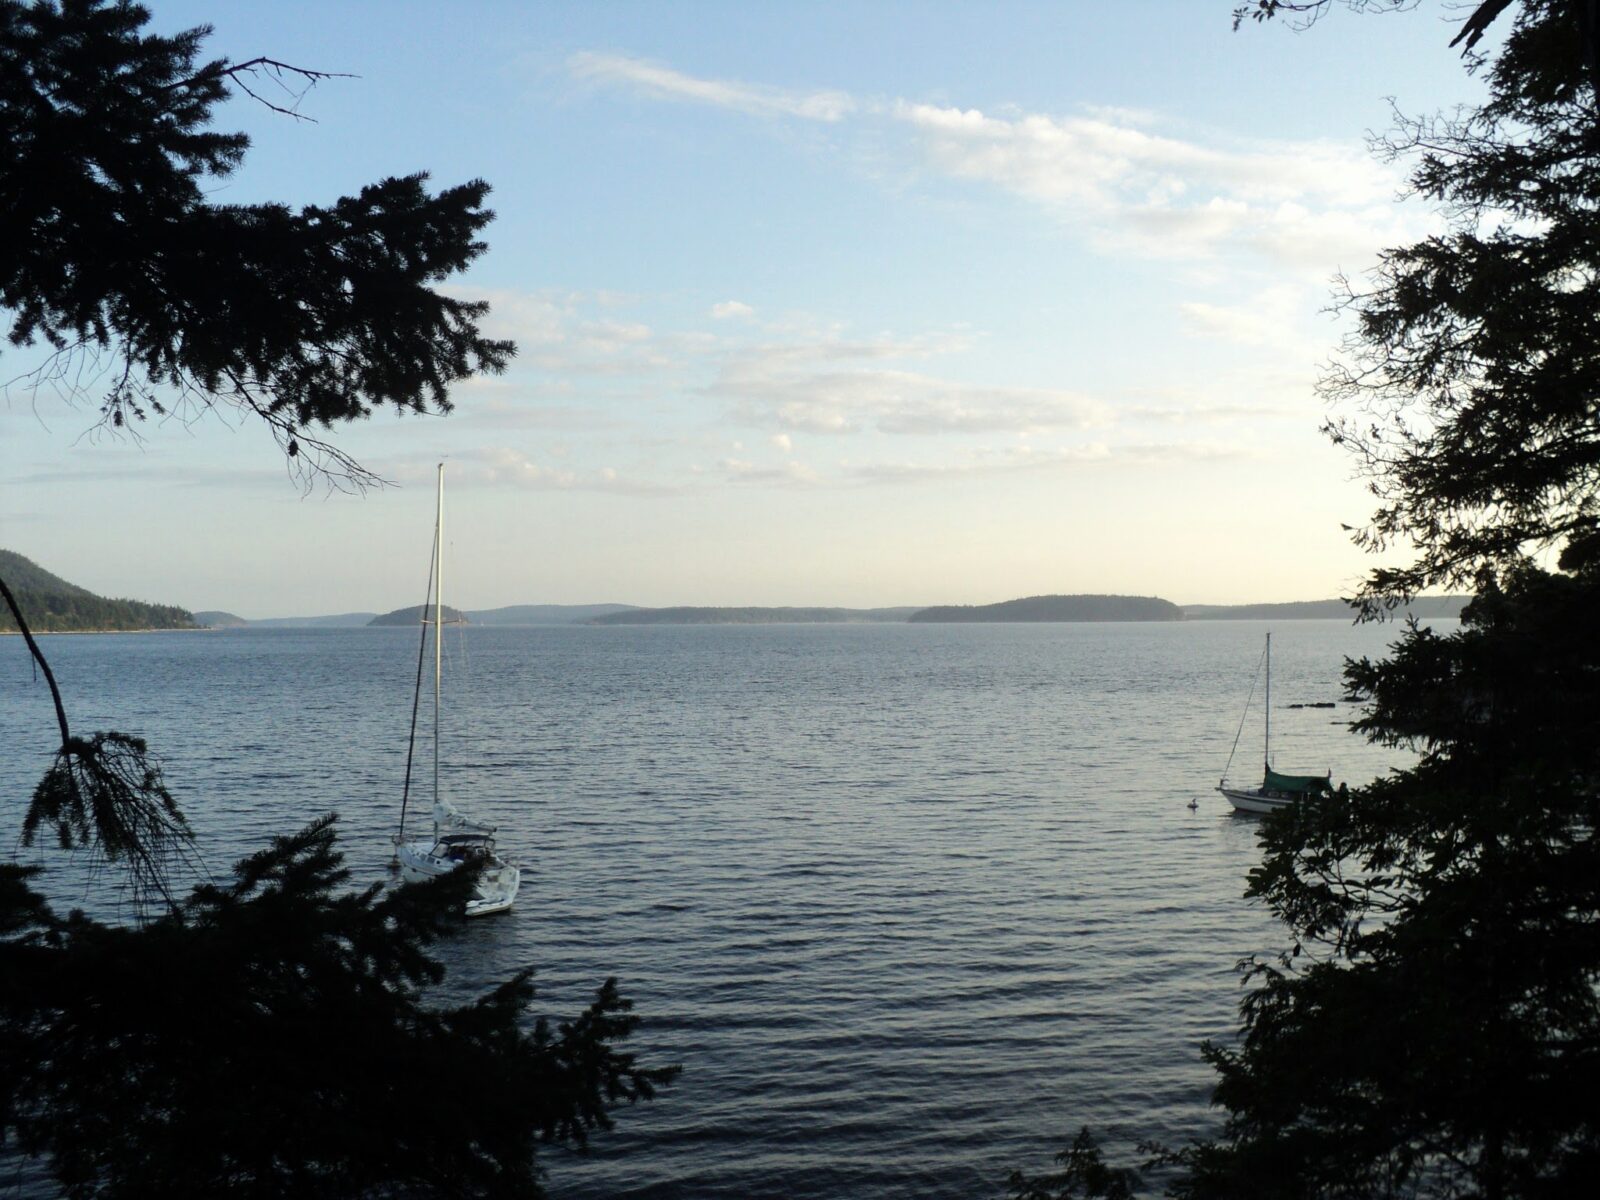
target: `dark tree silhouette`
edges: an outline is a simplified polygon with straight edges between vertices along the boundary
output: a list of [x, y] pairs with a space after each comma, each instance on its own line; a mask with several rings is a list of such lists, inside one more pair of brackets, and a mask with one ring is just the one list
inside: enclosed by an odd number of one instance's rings
[[[1263, 822], [1264, 859], [1247, 892], [1271, 905], [1294, 939], [1281, 959], [1254, 963], [1239, 1046], [1208, 1049], [1228, 1118], [1222, 1138], [1180, 1152], [1179, 1196], [1550, 1196], [1583, 1194], [1600, 1175], [1600, 819], [1600, 453], [1600, 143], [1581, 8], [1570, 0], [1520, 0], [1487, 72], [1489, 100], [1475, 112], [1404, 124], [1390, 150], [1415, 156], [1414, 189], [1444, 207], [1448, 232], [1385, 254], [1374, 278], [1344, 294], [1357, 328], [1325, 389], [1352, 414], [1329, 423], [1332, 439], [1354, 450], [1380, 504], [1363, 544], [1415, 546], [1412, 566], [1374, 570], [1362, 593], [1370, 612], [1429, 586], [1474, 583], [1479, 595], [1449, 636], [1409, 626], [1387, 661], [1348, 664], [1347, 691], [1367, 706], [1356, 728], [1377, 742], [1419, 750], [1418, 765], [1353, 792], [1347, 804], [1307, 804]], [[1485, 3], [1470, 16], [1461, 36], [1470, 44], [1508, 4]], [[1554, 571], [1533, 559], [1560, 552]]]
[[479, 332], [488, 305], [442, 295], [434, 286], [469, 265], [486, 247], [478, 236], [493, 215], [481, 206], [490, 188], [481, 179], [430, 194], [424, 174], [382, 180], [324, 206], [220, 205], [208, 201], [205, 186], [239, 167], [249, 145], [245, 135], [208, 129], [214, 105], [251, 72], [290, 73], [310, 83], [329, 76], [260, 58], [243, 64], [198, 59], [208, 26], [167, 38], [142, 32], [149, 13], [139, 5], [88, 0], [30, 4], [0, 0], [0, 301], [12, 346], [48, 346], [51, 358], [24, 378], [30, 384], [81, 379], [87, 359], [97, 368], [104, 418], [117, 427], [150, 414], [229, 403], [263, 419], [292, 458], [358, 484], [366, 474], [312, 431], [389, 406], [400, 411], [448, 411], [448, 387], [475, 372], [502, 370], [515, 348]]
[[231, 884], [202, 886], [155, 919], [134, 927], [107, 926], [76, 913], [60, 918], [30, 886], [34, 869], [0, 864], [0, 1124], [26, 1153], [49, 1156], [55, 1178], [72, 1197], [356, 1196], [541, 1196], [535, 1149], [543, 1142], [582, 1146], [615, 1104], [650, 1098], [674, 1071], [642, 1068], [614, 1047], [637, 1023], [611, 980], [577, 1019], [552, 1030], [544, 1021], [522, 1028], [534, 990], [525, 971], [470, 1005], [437, 1010], [424, 1003], [424, 990], [445, 974], [427, 948], [456, 925], [472, 879], [461, 871], [434, 882], [351, 892], [328, 817], [238, 863]]
[[[1366, 706], [1356, 728], [1375, 742], [1418, 751], [1417, 765], [1352, 791], [1347, 801], [1306, 802], [1262, 821], [1263, 858], [1246, 890], [1280, 917], [1290, 938], [1281, 956], [1250, 961], [1239, 1042], [1207, 1048], [1226, 1118], [1220, 1136], [1157, 1156], [1173, 1195], [1191, 1200], [1588, 1196], [1600, 1175], [1600, 611], [1600, 131], [1580, 0], [1480, 4], [1457, 40], [1473, 43], [1494, 18], [1508, 19], [1501, 48], [1476, 66], [1488, 76], [1488, 101], [1452, 117], [1403, 123], [1389, 149], [1414, 157], [1413, 187], [1447, 214], [1447, 232], [1385, 254], [1374, 277], [1344, 292], [1356, 329], [1325, 388], [1346, 412], [1327, 431], [1356, 454], [1379, 504], [1364, 545], [1415, 547], [1414, 564], [1373, 571], [1361, 594], [1370, 616], [1426, 587], [1468, 583], [1478, 592], [1455, 632], [1406, 627], [1387, 661], [1346, 664], [1347, 693]], [[1325, 5], [1278, 5], [1306, 13]]]
[[[637, 1024], [611, 980], [582, 1014], [554, 1029], [525, 1015], [534, 993], [526, 970], [466, 1007], [436, 1008], [426, 998], [444, 970], [429, 948], [455, 924], [473, 878], [466, 868], [431, 883], [352, 891], [327, 817], [237, 864], [231, 884], [205, 884], [180, 897], [167, 868], [189, 845], [189, 829], [143, 741], [113, 731], [79, 737], [17, 597], [0, 579], [0, 596], [41, 670], [55, 705], [60, 745], [23, 821], [24, 842], [43, 829], [127, 872], [144, 902], [132, 926], [56, 913], [38, 889], [40, 868], [0, 863], [0, 1148], [41, 1157], [70, 1197], [352, 1196], [542, 1196], [536, 1148], [551, 1141], [580, 1147], [619, 1104], [650, 1098], [676, 1068], [642, 1068], [616, 1047]], [[14, 348], [41, 344], [54, 357], [30, 376], [33, 384], [99, 363], [104, 417], [114, 425], [195, 405], [234, 404], [262, 418], [301, 468], [360, 483], [370, 476], [309, 431], [391, 408], [447, 411], [449, 386], [475, 371], [501, 369], [514, 347], [479, 334], [486, 306], [445, 297], [433, 287], [481, 254], [487, 184], [477, 181], [430, 195], [422, 175], [382, 181], [325, 207], [219, 206], [206, 202], [202, 184], [239, 166], [247, 140], [207, 129], [212, 105], [256, 71], [290, 72], [309, 84], [327, 76], [267, 60], [197, 63], [205, 27], [167, 38], [144, 35], [145, 8], [100, 0], [0, 1], [0, 307]]]
[[[1566, 0], [1563, 25], [1581, 48], [1592, 96], [1600, 101], [1600, 0]], [[1336, 0], [1251, 0], [1233, 9], [1233, 23], [1236, 31], [1246, 20], [1267, 21], [1282, 15], [1308, 26], [1334, 6]], [[1472, 53], [1498, 18], [1519, 0], [1481, 0], [1465, 17], [1450, 46], [1461, 46], [1464, 56]], [[1340, 0], [1345, 7], [1362, 12], [1399, 11], [1416, 7], [1421, 0]]]

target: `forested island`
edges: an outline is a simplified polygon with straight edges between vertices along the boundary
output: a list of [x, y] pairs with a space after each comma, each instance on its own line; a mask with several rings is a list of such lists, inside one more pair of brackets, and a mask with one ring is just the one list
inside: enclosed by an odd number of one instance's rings
[[[194, 629], [200, 627], [189, 611], [179, 607], [103, 597], [63, 580], [17, 552], [0, 549], [0, 577], [11, 591], [30, 629], [35, 633]], [[0, 604], [0, 632], [17, 632], [18, 626], [8, 606]]]
[[[1357, 608], [1344, 599], [1223, 605], [1178, 605], [1161, 598], [1094, 594], [1036, 596], [983, 605], [904, 606], [869, 608], [814, 606], [671, 606], [655, 608], [615, 604], [522, 604], [486, 610], [446, 609], [450, 621], [481, 625], [514, 626], [561, 625], [653, 625], [913, 623], [1009, 623], [1213, 620], [1355, 620]], [[377, 616], [367, 613], [244, 621], [226, 612], [196, 613], [199, 623], [213, 627], [395, 626], [417, 624], [422, 606], [410, 606]], [[1456, 618], [1470, 596], [1419, 597], [1395, 612], [1395, 618]]]
[[[1225, 605], [1176, 605], [1160, 598], [1082, 594], [1037, 596], [984, 605], [859, 608], [814, 606], [674, 606], [654, 608], [616, 604], [522, 604], [486, 610], [445, 609], [448, 622], [500, 626], [569, 625], [647, 625], [1050, 622], [1073, 621], [1271, 620], [1355, 619], [1356, 607], [1344, 599]], [[416, 625], [422, 618], [423, 606], [414, 605], [381, 614], [357, 612], [318, 616], [247, 619], [223, 610], [190, 611], [177, 607], [103, 598], [52, 575], [21, 555], [0, 549], [0, 574], [21, 600], [29, 625], [39, 632], [208, 628], [212, 629], [393, 626]], [[1456, 618], [1470, 596], [1418, 597], [1394, 614], [1397, 618]], [[8, 614], [0, 614], [0, 631], [16, 630]]]
[[[426, 619], [432, 620], [434, 605], [414, 605], [374, 617], [366, 622], [366, 626], [397, 626], [418, 625]], [[444, 623], [467, 624], [469, 618], [461, 611], [445, 604], [442, 608]]]
[[1044, 595], [978, 606], [936, 606], [913, 613], [908, 620], [917, 623], [1173, 621], [1184, 620], [1184, 611], [1171, 602], [1160, 598], [1107, 595]]
[[679, 607], [629, 609], [592, 618], [583, 623], [591, 625], [702, 625], [711, 624], [868, 623], [903, 622], [918, 610], [912, 607], [861, 609], [818, 607]]
[[469, 622], [481, 625], [521, 626], [536, 625], [562, 625], [584, 623], [596, 618], [626, 611], [635, 611], [635, 606], [612, 603], [594, 604], [522, 604], [487, 610], [471, 610], [466, 613]]
[[251, 624], [247, 620], [230, 612], [217, 610], [194, 611], [193, 616], [196, 623], [206, 628], [218, 629], [227, 628], [240, 628]]

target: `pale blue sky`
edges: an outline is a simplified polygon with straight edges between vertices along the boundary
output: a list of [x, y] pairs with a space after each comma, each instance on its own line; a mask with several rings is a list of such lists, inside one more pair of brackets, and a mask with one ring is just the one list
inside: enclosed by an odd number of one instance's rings
[[[12, 393], [0, 407], [0, 543], [95, 591], [263, 617], [393, 607], [417, 601], [426, 562], [433, 462], [449, 462], [452, 601], [469, 608], [528, 602], [858, 605], [985, 602], [1054, 591], [1153, 593], [1182, 603], [1319, 598], [1347, 590], [1369, 564], [1340, 531], [1371, 509], [1349, 461], [1316, 432], [1325, 412], [1312, 384], [1343, 329], [1325, 312], [1330, 278], [1431, 227], [1425, 207], [1394, 200], [1402, 174], [1368, 155], [1363, 135], [1389, 126], [1388, 95], [1415, 112], [1477, 95], [1449, 42], [1448, 9], [1363, 17], [1340, 10], [1301, 35], [1280, 23], [1230, 32], [1229, 0], [1041, 4], [155, 3], [158, 29], [214, 23], [210, 55], [271, 57], [361, 77], [323, 82], [300, 102], [312, 125], [234, 101], [219, 124], [251, 133], [253, 152], [219, 196], [323, 203], [383, 175], [427, 169], [441, 186], [481, 175], [494, 185], [490, 251], [458, 289], [494, 302], [493, 328], [521, 345], [509, 374], [463, 387], [449, 419], [374, 419], [333, 438], [395, 487], [352, 497], [299, 497], [263, 430], [218, 419], [146, 428], [143, 444], [89, 435], [93, 408]], [[0, 378], [26, 368], [26, 354], [4, 351]]]

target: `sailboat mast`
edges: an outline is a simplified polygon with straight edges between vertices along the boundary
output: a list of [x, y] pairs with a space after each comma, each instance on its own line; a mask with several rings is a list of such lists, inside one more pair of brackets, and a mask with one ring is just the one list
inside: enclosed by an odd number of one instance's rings
[[434, 627], [435, 673], [434, 682], [434, 735], [433, 758], [434, 795], [435, 805], [439, 800], [439, 754], [441, 711], [442, 643], [442, 593], [443, 581], [442, 536], [444, 476], [442, 462], [437, 468], [437, 490], [435, 544], [435, 604]]
[[1271, 701], [1271, 635], [1269, 631], [1266, 636], [1265, 663], [1265, 693], [1264, 714], [1265, 718], [1264, 751], [1265, 765], [1270, 771], [1270, 723]]

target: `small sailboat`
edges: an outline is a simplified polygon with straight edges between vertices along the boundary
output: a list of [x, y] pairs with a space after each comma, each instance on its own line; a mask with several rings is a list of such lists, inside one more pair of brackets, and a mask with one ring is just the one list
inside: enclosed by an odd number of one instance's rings
[[[1217, 789], [1237, 811], [1258, 814], [1273, 812], [1309, 798], [1332, 795], [1331, 770], [1327, 776], [1282, 774], [1273, 770], [1271, 763], [1271, 634], [1267, 633], [1263, 659], [1265, 678], [1264, 716], [1264, 772], [1262, 784], [1258, 787], [1230, 783], [1227, 774], [1233, 758], [1232, 752]], [[1234, 751], [1239, 743], [1236, 735]]]
[[[423, 606], [423, 628], [399, 830], [393, 839], [403, 877], [410, 882], [441, 876], [470, 863], [479, 870], [473, 893], [466, 902], [465, 915], [472, 918], [511, 909], [520, 887], [520, 868], [501, 859], [495, 850], [496, 827], [476, 822], [461, 812], [441, 791], [439, 753], [441, 725], [442, 636], [445, 612], [442, 600], [443, 501], [444, 467], [438, 466], [437, 501], [429, 603]], [[432, 624], [434, 669], [433, 774], [432, 839], [406, 841], [405, 824], [410, 788], [417, 713], [421, 696], [423, 655], [428, 644], [428, 626]], [[426, 612], [432, 607], [431, 622]]]

